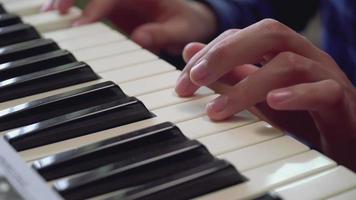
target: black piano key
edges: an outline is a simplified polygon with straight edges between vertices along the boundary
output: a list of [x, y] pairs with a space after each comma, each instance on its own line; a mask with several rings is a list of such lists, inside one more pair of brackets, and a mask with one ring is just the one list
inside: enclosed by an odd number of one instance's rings
[[60, 49], [58, 45], [52, 40], [48, 39], [35, 39], [37, 40], [32, 40], [15, 44], [6, 46], [0, 48], [0, 63], [4, 63], [13, 61], [41, 54]]
[[119, 99], [127, 98], [126, 94], [114, 83], [108, 81], [68, 92], [52, 96], [46, 98], [23, 104], [0, 111], [0, 131], [3, 131], [20, 127], [38, 122], [58, 116], [103, 104]]
[[122, 165], [128, 165], [148, 158], [157, 156], [163, 153], [164, 147], [188, 141], [188, 137], [187, 139], [176, 126], [168, 122], [163, 123], [136, 131], [120, 136], [92, 144], [76, 149], [41, 159], [33, 162], [33, 168], [37, 170], [46, 180], [51, 180], [96, 168], [116, 161], [122, 161]]
[[36, 94], [72, 85], [90, 81], [95, 80], [99, 78], [92, 70], [87, 64], [80, 62], [73, 63], [57, 67], [41, 71], [30, 74], [9, 79], [0, 82], [0, 102], [2, 102], [14, 99]]
[[24, 75], [38, 71], [55, 67], [71, 63], [76, 62], [75, 57], [69, 52], [65, 50], [58, 50], [38, 55], [6, 63], [0, 64], [0, 76], [4, 80]]
[[3, 6], [1, 2], [0, 5], [0, 14], [6, 14], [7, 12], [5, 8]]
[[[60, 180], [54, 183], [54, 188], [66, 199], [84, 199], [118, 190], [141, 185], [150, 181], [188, 170], [197, 166], [205, 165], [214, 160], [214, 158], [203, 145], [196, 141], [189, 141], [187, 142], [174, 145], [174, 149], [168, 152], [166, 151], [160, 155], [155, 157], [125, 166], [124, 166], [119, 162], [104, 166], [88, 172], [80, 174], [76, 176]], [[173, 148], [173, 145], [171, 145], [165, 148]]]
[[6, 133], [4, 137], [18, 151], [53, 143], [72, 138], [118, 126], [124, 125], [146, 119], [153, 117], [153, 114], [148, 111], [142, 102], [133, 97], [118, 100], [98, 106], [96, 106], [78, 111], [37, 123], [16, 129], [14, 129]]
[[254, 199], [255, 200], [282, 200], [282, 198], [278, 196], [271, 194], [266, 194], [264, 195]]
[[18, 16], [14, 14], [8, 13], [4, 13], [6, 14], [0, 14], [0, 27], [4, 27], [16, 24], [22, 23], [22, 21], [19, 16]]
[[0, 47], [14, 44], [22, 42], [31, 40], [38, 39], [41, 37], [39, 33], [35, 30], [35, 28], [30, 25], [20, 23], [22, 24], [16, 24], [11, 26], [3, 27], [0, 28]]
[[221, 160], [215, 160], [215, 161], [197, 167], [192, 169], [144, 184], [140, 186], [131, 188], [113, 193], [111, 196], [107, 197], [103, 200], [152, 200], [160, 199], [181, 200], [194, 198], [199, 196], [225, 188], [234, 185], [242, 183], [246, 181], [245, 177], [236, 171], [234, 167], [225, 161]]

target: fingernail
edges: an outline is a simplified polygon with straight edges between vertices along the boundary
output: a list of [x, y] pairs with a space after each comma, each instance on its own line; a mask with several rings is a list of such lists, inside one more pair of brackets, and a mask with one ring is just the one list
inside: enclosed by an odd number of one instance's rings
[[201, 85], [205, 85], [209, 83], [210, 75], [210, 74], [207, 67], [207, 61], [205, 60], [203, 60], [201, 61], [191, 69], [191, 75], [192, 81], [193, 81], [197, 84]]
[[292, 92], [291, 92], [287, 90], [278, 90], [280, 91], [275, 91], [270, 93], [269, 96], [269, 98], [276, 103], [282, 103], [286, 101], [292, 97]]
[[226, 96], [221, 96], [219, 97], [212, 102], [208, 104], [208, 112], [218, 113], [222, 112], [226, 108], [228, 101], [228, 97]]

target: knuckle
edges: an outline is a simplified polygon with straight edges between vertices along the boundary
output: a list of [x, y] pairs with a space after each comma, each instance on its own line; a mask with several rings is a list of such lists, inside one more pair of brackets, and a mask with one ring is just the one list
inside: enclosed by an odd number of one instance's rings
[[333, 80], [329, 79], [331, 80], [326, 80], [327, 86], [328, 89], [334, 98], [332, 99], [334, 100], [333, 102], [335, 103], [340, 101], [344, 95], [344, 89], [342, 85], [337, 82], [338, 81]]
[[332, 107], [339, 107], [343, 105], [344, 103], [345, 91], [342, 85], [336, 81], [330, 79], [325, 81], [326, 83], [324, 89], [328, 91], [329, 97], [330, 98], [327, 98], [325, 103]]
[[232, 35], [238, 32], [238, 29], [230, 29], [225, 31], [221, 34], [224, 36], [227, 36]]
[[302, 78], [306, 78], [311, 70], [316, 67], [316, 63], [309, 60], [305, 59], [299, 55], [292, 52], [283, 52], [278, 55], [278, 56], [283, 62], [281, 63], [286, 63], [282, 66], [279, 66], [284, 68], [286, 73], [289, 74], [290, 74], [296, 77]]
[[278, 43], [284, 45], [282, 44], [287, 43], [291, 34], [291, 29], [287, 27], [287, 26], [276, 20], [272, 19], [263, 19], [259, 24], [259, 29], [258, 31], [265, 35], [265, 37], [271, 39], [269, 40], [278, 41]]
[[265, 19], [260, 22], [260, 28], [268, 33], [276, 34], [285, 32], [289, 30], [285, 25], [278, 21], [273, 19]]

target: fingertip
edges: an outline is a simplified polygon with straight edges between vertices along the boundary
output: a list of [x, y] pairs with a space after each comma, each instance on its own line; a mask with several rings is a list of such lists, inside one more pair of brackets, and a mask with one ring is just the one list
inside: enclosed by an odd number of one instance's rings
[[183, 73], [178, 79], [176, 85], [175, 90], [177, 94], [181, 97], [188, 97], [194, 95], [195, 91], [200, 87], [195, 85], [191, 82], [191, 81], [188, 74], [187, 73]]
[[142, 47], [148, 49], [150, 49], [153, 45], [153, 39], [149, 32], [137, 30], [132, 33], [132, 40], [134, 41]]
[[235, 106], [236, 102], [233, 98], [228, 96], [229, 95], [221, 95], [212, 101], [208, 103], [206, 107], [206, 111], [210, 119], [214, 121], [222, 121], [227, 119], [233, 116], [237, 113], [241, 111]]
[[91, 21], [89, 19], [82, 17], [80, 18], [74, 22], [73, 22], [72, 26], [75, 27], [76, 27], [87, 24], [91, 23]]

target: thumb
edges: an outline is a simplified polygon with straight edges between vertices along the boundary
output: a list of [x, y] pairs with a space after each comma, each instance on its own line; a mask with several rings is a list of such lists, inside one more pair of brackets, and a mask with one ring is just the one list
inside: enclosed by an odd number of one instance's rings
[[115, 3], [116, 3], [115, 0], [92, 0], [87, 6], [83, 12], [82, 16], [76, 21], [73, 24], [73, 26], [78, 26], [91, 23], [102, 19], [103, 18], [108, 16], [114, 7]]
[[170, 46], [182, 46], [189, 41], [185, 41], [184, 34], [187, 33], [183, 33], [185, 29], [173, 22], [169, 22], [159, 23], [156, 22], [144, 24], [136, 28], [131, 35], [133, 40], [144, 48], [148, 49], [155, 52], [159, 52], [160, 50], [165, 49]]

